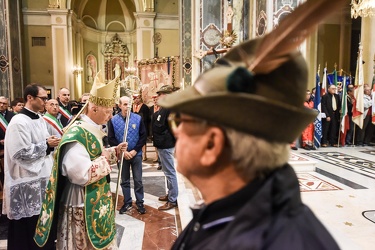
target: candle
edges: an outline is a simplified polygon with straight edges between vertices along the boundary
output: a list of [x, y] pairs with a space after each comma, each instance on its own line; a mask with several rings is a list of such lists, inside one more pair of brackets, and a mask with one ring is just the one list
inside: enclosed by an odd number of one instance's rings
[[167, 63], [167, 68], [168, 66], [167, 70], [169, 70], [167, 72], [169, 76], [170, 72], [170, 59], [168, 56]]

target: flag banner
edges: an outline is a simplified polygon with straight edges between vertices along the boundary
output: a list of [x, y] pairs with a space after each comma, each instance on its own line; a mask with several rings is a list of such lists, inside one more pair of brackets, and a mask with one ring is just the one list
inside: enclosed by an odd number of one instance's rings
[[353, 102], [353, 109], [352, 113], [353, 113], [352, 119], [354, 123], [358, 125], [358, 127], [362, 129], [363, 125], [363, 121], [364, 117], [363, 118], [364, 108], [364, 79], [362, 54], [362, 50], [363, 48], [361, 44], [359, 46], [359, 50], [357, 62], [355, 81], [354, 86], [354, 88], [355, 106]]
[[[344, 86], [343, 82], [344, 76], [337, 75], [337, 82], [338, 84], [342, 83], [342, 87], [347, 86], [352, 83], [352, 77], [350, 76], [345, 76], [346, 80], [346, 84]], [[328, 74], [327, 75], [327, 84], [330, 85], [335, 83], [334, 78], [334, 74], [332, 73]], [[335, 85], [337, 85], [336, 83]]]
[[[325, 67], [323, 71], [324, 71], [323, 74], [323, 76], [321, 88], [321, 96], [325, 94], [327, 91], [327, 68]], [[317, 92], [315, 93], [320, 93], [318, 92]]]
[[[347, 114], [347, 88], [345, 88], [347, 87], [343, 88], [342, 96], [341, 111], [341, 119], [340, 128], [341, 126], [340, 133], [340, 142], [343, 147], [345, 144], [345, 140], [347, 132], [347, 131], [349, 128], [349, 118]], [[343, 82], [344, 87], [346, 83], [346, 77], [344, 77]]]
[[314, 103], [314, 110], [315, 108], [318, 112], [318, 114], [314, 121], [314, 144], [315, 148], [319, 148], [320, 146], [322, 134], [322, 123], [321, 118], [322, 120], [321, 113], [321, 97], [319, 93], [321, 92], [320, 83], [320, 78], [318, 72], [316, 75], [316, 89]]

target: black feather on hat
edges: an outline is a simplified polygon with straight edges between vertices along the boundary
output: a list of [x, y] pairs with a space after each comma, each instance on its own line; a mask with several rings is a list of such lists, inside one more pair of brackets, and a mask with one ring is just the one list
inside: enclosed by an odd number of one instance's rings
[[276, 29], [262, 38], [253, 40], [247, 41], [233, 48], [222, 58], [217, 61], [213, 68], [201, 74], [192, 87], [187, 88], [183, 91], [172, 94], [159, 101], [160, 106], [199, 118], [271, 141], [288, 143], [293, 142], [316, 116], [318, 112], [307, 108], [303, 105], [306, 94], [308, 73], [306, 63], [302, 55], [296, 49], [306, 38], [320, 21], [332, 13], [332, 9], [339, 9], [346, 1], [344, 0], [308, 0], [285, 18]]

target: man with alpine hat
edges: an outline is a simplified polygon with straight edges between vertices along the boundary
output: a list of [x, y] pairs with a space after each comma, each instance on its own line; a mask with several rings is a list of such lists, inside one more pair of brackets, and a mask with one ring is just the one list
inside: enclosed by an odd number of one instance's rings
[[[338, 249], [337, 243], [313, 213], [301, 200], [298, 180], [292, 167], [288, 164], [290, 144], [298, 137], [306, 126], [313, 121], [318, 113], [303, 106], [307, 85], [307, 65], [302, 55], [294, 49], [299, 45], [296, 41], [303, 41], [313, 25], [326, 16], [328, 11], [322, 11], [322, 7], [335, 10], [343, 1], [313, 0], [303, 4], [283, 20], [279, 28], [262, 38], [245, 42], [233, 48], [222, 58], [217, 61], [213, 68], [203, 73], [195, 82], [193, 86], [167, 96], [157, 101], [159, 105], [175, 113], [168, 117], [176, 139], [177, 170], [201, 191], [204, 203], [193, 207], [193, 219], [179, 236], [172, 249]], [[293, 26], [295, 21], [301, 22]]]

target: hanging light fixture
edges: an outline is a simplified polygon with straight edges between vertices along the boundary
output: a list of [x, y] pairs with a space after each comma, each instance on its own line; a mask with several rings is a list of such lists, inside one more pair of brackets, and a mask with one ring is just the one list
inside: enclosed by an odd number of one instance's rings
[[357, 18], [358, 16], [363, 17], [375, 17], [375, 0], [352, 0], [351, 5], [351, 17], [353, 18]]

